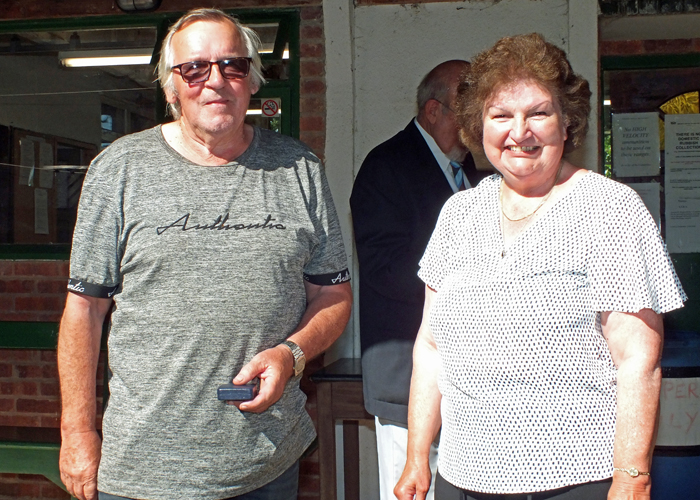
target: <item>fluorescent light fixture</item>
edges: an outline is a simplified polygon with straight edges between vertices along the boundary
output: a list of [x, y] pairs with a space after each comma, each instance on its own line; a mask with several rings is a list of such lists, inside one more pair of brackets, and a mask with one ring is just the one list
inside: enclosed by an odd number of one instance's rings
[[[273, 53], [273, 49], [262, 49], [258, 52], [261, 54], [269, 54]], [[282, 59], [289, 59], [289, 51], [290, 50], [286, 49], [283, 51], [283, 55]]]
[[140, 49], [95, 50], [85, 51], [71, 51], [59, 52], [58, 57], [63, 65], [69, 67], [119, 66], [132, 65], [143, 65], [150, 64], [152, 57], [152, 48], [142, 48]]
[[610, 106], [611, 104], [611, 100], [607, 99], [603, 101], [603, 105], [606, 106]]

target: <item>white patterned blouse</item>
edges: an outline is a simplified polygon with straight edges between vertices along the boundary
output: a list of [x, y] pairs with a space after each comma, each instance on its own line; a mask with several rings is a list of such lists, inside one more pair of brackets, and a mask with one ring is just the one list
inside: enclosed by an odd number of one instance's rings
[[599, 311], [635, 312], [648, 307], [660, 314], [681, 307], [686, 298], [655, 223], [638, 195], [630, 188], [592, 172], [581, 178], [574, 188], [529, 227], [504, 251], [498, 199], [500, 176], [490, 176], [473, 189], [456, 194], [446, 203], [421, 263], [420, 278], [437, 293], [431, 310], [430, 323], [442, 364], [438, 385], [442, 395], [442, 427], [438, 468], [443, 477], [458, 488], [489, 493], [509, 493], [543, 491], [611, 477], [616, 409], [616, 370], [601, 330]]

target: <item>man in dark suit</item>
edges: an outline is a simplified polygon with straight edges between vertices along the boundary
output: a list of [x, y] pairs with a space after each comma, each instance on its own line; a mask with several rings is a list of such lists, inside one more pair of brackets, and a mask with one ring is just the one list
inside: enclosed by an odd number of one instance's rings
[[[418, 266], [444, 202], [458, 190], [472, 187], [491, 172], [477, 171], [472, 157], [460, 142], [453, 104], [460, 75], [470, 67], [467, 61], [451, 60], [436, 66], [420, 83], [417, 93], [418, 115], [401, 132], [372, 150], [365, 159], [356, 178], [350, 200], [360, 272], [360, 320], [364, 397], [366, 410], [376, 417], [381, 500], [394, 499], [393, 489], [401, 474], [406, 460], [407, 416], [413, 345], [422, 317], [425, 286], [417, 276]], [[434, 479], [437, 455], [436, 447], [431, 456]], [[432, 486], [427, 499], [433, 499]]]

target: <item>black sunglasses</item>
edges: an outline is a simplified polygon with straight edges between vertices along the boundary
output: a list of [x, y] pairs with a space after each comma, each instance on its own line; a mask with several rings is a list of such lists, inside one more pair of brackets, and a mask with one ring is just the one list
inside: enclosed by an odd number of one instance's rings
[[210, 78], [211, 70], [213, 64], [218, 64], [220, 74], [226, 79], [241, 79], [248, 76], [252, 59], [248, 57], [235, 57], [216, 61], [196, 61], [188, 62], [173, 66], [173, 70], [178, 70], [183, 80], [189, 84], [205, 82]]

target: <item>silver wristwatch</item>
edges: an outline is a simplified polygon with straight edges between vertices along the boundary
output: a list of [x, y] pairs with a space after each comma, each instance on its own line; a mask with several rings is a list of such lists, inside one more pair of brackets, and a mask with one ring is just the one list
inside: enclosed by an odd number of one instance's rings
[[306, 358], [304, 353], [300, 347], [295, 343], [289, 340], [285, 340], [282, 344], [287, 346], [291, 351], [294, 358], [294, 363], [293, 368], [295, 377], [301, 375], [304, 370], [306, 362]]

